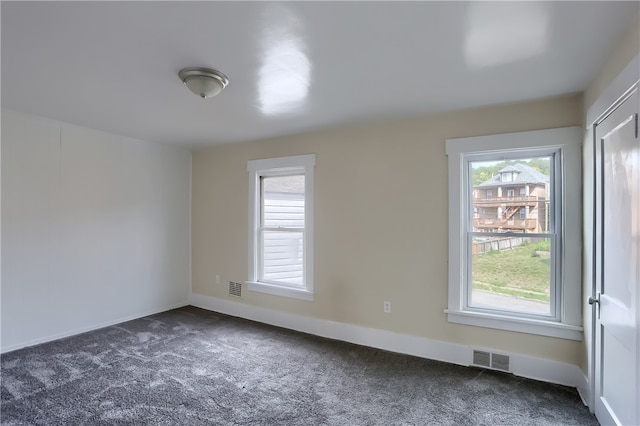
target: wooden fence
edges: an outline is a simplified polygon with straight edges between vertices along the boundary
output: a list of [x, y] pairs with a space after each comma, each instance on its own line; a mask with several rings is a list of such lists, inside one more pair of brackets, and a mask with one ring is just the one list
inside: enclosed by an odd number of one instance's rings
[[513, 248], [521, 246], [524, 244], [534, 243], [540, 241], [540, 238], [524, 237], [508, 237], [504, 238], [498, 238], [488, 239], [484, 241], [473, 241], [472, 246], [472, 255], [483, 254], [492, 251], [498, 251], [509, 250]]

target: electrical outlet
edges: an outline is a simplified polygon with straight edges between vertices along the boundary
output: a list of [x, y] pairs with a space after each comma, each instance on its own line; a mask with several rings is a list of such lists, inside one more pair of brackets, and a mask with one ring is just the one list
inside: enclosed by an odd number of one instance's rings
[[220, 275], [218, 274], [216, 274], [215, 278], [215, 282], [216, 284], [220, 284], [221, 280], [220, 282]]
[[391, 302], [389, 301], [385, 301], [383, 305], [383, 309], [384, 313], [391, 313]]

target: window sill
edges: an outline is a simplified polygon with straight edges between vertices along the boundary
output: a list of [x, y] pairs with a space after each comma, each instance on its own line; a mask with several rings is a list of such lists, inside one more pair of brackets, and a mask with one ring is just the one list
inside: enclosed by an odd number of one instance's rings
[[252, 281], [246, 282], [248, 290], [263, 293], [309, 301], [313, 301], [314, 294], [306, 289], [300, 289], [289, 287], [275, 285]]
[[448, 322], [517, 332], [533, 334], [551, 337], [581, 341], [583, 338], [583, 327], [549, 321], [514, 317], [503, 315], [465, 311], [461, 311], [446, 309], [445, 311], [448, 317]]

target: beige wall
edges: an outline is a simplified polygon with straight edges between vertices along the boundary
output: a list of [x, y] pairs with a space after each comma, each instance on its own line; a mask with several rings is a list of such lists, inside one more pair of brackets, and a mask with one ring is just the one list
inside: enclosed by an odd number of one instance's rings
[[[584, 111], [583, 124], [586, 125], [586, 113], [593, 104], [634, 57], [640, 53], [640, 10], [638, 16], [625, 32], [622, 38], [617, 44], [615, 49], [611, 51], [607, 60], [596, 77], [586, 90], [584, 97]], [[583, 294], [590, 295], [592, 286], [592, 274], [593, 258], [592, 254], [593, 204], [593, 133], [587, 129], [583, 146], [583, 178], [584, 182], [583, 189], [584, 214], [583, 257]], [[584, 317], [585, 338], [583, 342], [583, 357], [580, 365], [583, 371], [587, 373], [591, 355], [590, 347], [592, 341], [591, 318], [591, 309], [586, 303], [583, 307]], [[637, 74], [640, 78], [640, 69]]]
[[[315, 196], [315, 301], [309, 302], [245, 291], [242, 303], [307, 316], [451, 342], [525, 354], [575, 364], [581, 363], [583, 345], [579, 342], [447, 323], [444, 311], [447, 304], [447, 198], [447, 168], [444, 139], [569, 126], [582, 124], [582, 96], [577, 95], [562, 98], [443, 114], [424, 118], [380, 123], [247, 143], [209, 147], [193, 152], [192, 269], [192, 291], [196, 293], [227, 299], [228, 281], [244, 282], [247, 278], [248, 188], [247, 160], [310, 153], [317, 153]], [[392, 314], [384, 314], [381, 307], [386, 299], [392, 302]], [[222, 284], [215, 285], [215, 274], [220, 274]]]

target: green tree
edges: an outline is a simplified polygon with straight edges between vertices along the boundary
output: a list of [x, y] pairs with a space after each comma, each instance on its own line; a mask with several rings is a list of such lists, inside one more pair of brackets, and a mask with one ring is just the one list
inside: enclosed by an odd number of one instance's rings
[[528, 160], [526, 164], [547, 176], [550, 176], [550, 162], [549, 158], [535, 158]]

